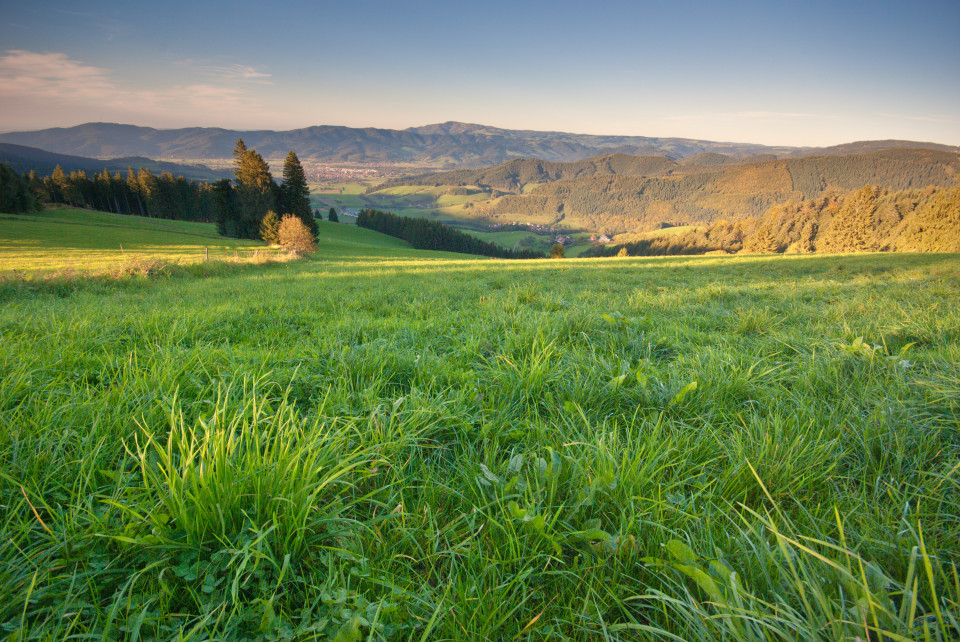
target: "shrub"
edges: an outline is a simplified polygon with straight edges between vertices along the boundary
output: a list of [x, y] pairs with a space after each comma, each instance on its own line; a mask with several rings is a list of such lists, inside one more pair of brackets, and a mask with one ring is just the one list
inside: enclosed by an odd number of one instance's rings
[[283, 247], [292, 252], [299, 254], [309, 254], [313, 253], [317, 250], [317, 246], [313, 236], [309, 229], [300, 218], [294, 215], [288, 214], [283, 216], [278, 228], [278, 243]]

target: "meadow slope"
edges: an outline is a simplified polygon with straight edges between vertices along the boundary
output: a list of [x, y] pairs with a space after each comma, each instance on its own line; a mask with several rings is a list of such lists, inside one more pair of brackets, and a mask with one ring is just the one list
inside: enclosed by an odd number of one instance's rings
[[0, 631], [25, 639], [91, 636], [106, 639], [663, 639], [898, 640], [957, 635], [960, 612], [960, 256], [943, 254], [696, 257], [503, 261], [415, 251], [365, 229], [320, 222], [321, 251], [311, 260], [255, 266], [201, 278], [182, 272], [109, 281], [5, 279], [0, 288]]

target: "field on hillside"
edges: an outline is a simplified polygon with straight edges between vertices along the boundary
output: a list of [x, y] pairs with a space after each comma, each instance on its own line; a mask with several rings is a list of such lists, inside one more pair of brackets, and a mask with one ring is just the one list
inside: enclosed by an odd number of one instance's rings
[[948, 639], [960, 634], [960, 263], [958, 255], [857, 255], [502, 261], [411, 250], [398, 241], [352, 226], [320, 223], [320, 252], [311, 260], [255, 266], [205, 279], [179, 273], [145, 280], [0, 283], [0, 631], [17, 639], [209, 639], [464, 640], [468, 639], [849, 640]]
[[489, 205], [490, 193], [479, 191], [468, 194], [450, 194], [451, 187], [406, 186], [392, 187], [367, 194], [366, 190], [369, 185], [355, 183], [330, 186], [315, 185], [311, 197], [312, 206], [323, 211], [333, 207], [357, 210], [368, 208], [392, 212], [402, 216], [420, 217], [443, 221], [461, 227], [465, 224], [475, 227], [479, 222], [473, 208], [476, 204]]
[[213, 259], [242, 254], [246, 257], [254, 252], [270, 253], [264, 243], [226, 238], [218, 235], [211, 224], [146, 218], [67, 208], [61, 208], [24, 215], [0, 214], [0, 273], [15, 271], [27, 272], [69, 270], [84, 272], [114, 268], [132, 260], [159, 260], [192, 263], [203, 261], [207, 254]]

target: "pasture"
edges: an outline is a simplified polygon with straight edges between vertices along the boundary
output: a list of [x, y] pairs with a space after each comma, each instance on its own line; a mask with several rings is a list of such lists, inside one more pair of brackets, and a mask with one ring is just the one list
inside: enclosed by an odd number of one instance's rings
[[[15, 639], [213, 639], [462, 640], [466, 639], [861, 640], [947, 639], [960, 631], [960, 259], [955, 255], [742, 256], [504, 261], [418, 251], [366, 229], [320, 222], [320, 251], [311, 259], [198, 275], [184, 272], [109, 281], [13, 281], [0, 288], [0, 629]], [[3, 219], [4, 266], [30, 252], [37, 267], [51, 268], [60, 256], [57, 244], [29, 246], [21, 240], [62, 236], [52, 219], [29, 233]], [[144, 248], [213, 244], [209, 226], [193, 237], [172, 229]], [[98, 257], [119, 239], [105, 240], [75, 249]]]
[[173, 261], [184, 263], [202, 262], [208, 255], [216, 258], [256, 252], [269, 253], [262, 243], [220, 237], [211, 224], [137, 217], [67, 208], [60, 208], [23, 215], [0, 214], [0, 273], [15, 271], [30, 273], [41, 271], [68, 271], [87, 272], [116, 268], [131, 259]]

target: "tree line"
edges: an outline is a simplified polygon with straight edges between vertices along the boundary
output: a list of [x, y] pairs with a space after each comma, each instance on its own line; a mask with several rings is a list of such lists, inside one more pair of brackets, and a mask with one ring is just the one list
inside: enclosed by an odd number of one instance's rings
[[446, 251], [509, 259], [520, 259], [543, 258], [541, 253], [530, 250], [509, 250], [493, 243], [485, 241], [441, 223], [420, 218], [398, 216], [391, 213], [368, 209], [359, 211], [357, 219], [358, 226], [380, 232], [407, 241], [413, 248]]
[[290, 150], [284, 162], [282, 183], [276, 184], [268, 165], [261, 155], [238, 139], [234, 151], [234, 180], [222, 179], [211, 184], [199, 182], [165, 172], [155, 176], [148, 168], [129, 169], [125, 178], [118, 172], [111, 174], [108, 170], [89, 176], [82, 170], [65, 173], [58, 164], [50, 176], [42, 178], [32, 171], [27, 175], [19, 175], [7, 164], [0, 165], [0, 210], [7, 212], [23, 212], [39, 209], [40, 203], [47, 202], [129, 215], [178, 220], [215, 223], [221, 236], [262, 240], [263, 221], [270, 212], [293, 215], [301, 220], [316, 239], [317, 224], [310, 206], [309, 193], [304, 170], [296, 154]]
[[112, 174], [106, 169], [90, 177], [82, 170], [65, 173], [58, 165], [50, 176], [41, 179], [32, 171], [27, 178], [42, 201], [121, 214], [167, 219], [203, 222], [212, 222], [213, 216], [211, 193], [208, 185], [166, 172], [155, 175], [149, 168], [128, 168], [126, 178], [118, 172]]
[[860, 189], [842, 193], [832, 192], [816, 198], [790, 202], [772, 207], [763, 216], [732, 222], [725, 220], [676, 235], [658, 235], [623, 244], [602, 246], [584, 252], [581, 256], [612, 256], [624, 253], [631, 256], [697, 254], [712, 252], [735, 253], [828, 253], [882, 251], [960, 252], [960, 185], [948, 188], [928, 187], [920, 189], [892, 190], [868, 185]]

